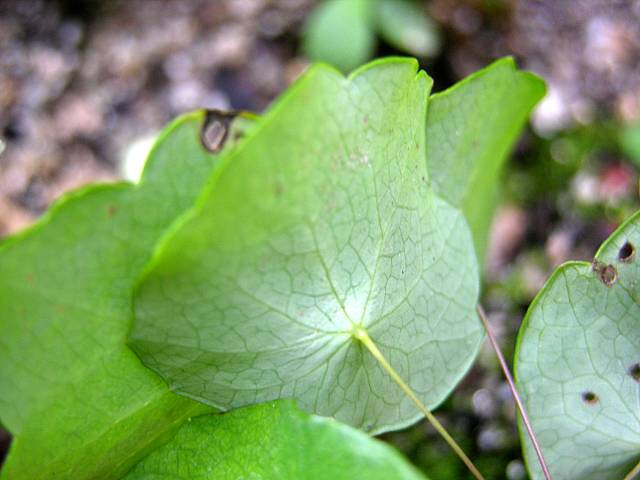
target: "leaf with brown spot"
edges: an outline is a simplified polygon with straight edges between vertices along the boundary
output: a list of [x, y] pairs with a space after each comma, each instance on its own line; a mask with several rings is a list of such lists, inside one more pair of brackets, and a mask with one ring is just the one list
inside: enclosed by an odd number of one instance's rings
[[[640, 244], [640, 211], [616, 230], [600, 248], [593, 263], [570, 262], [558, 268], [532, 303], [520, 330], [515, 357], [515, 368], [518, 386], [533, 427], [552, 475], [555, 479], [620, 480], [640, 459], [640, 421], [638, 377], [640, 373], [640, 263], [633, 255], [632, 245]], [[533, 480], [543, 478], [533, 449], [522, 427], [521, 438], [528, 467]]]
[[137, 185], [123, 183], [88, 187], [66, 195], [32, 228], [4, 241], [0, 246], [0, 419], [15, 437], [1, 474], [2, 479], [27, 480], [71, 478], [75, 480], [113, 478], [124, 473], [151, 448], [165, 440], [181, 421], [203, 409], [202, 405], [171, 393], [161, 379], [144, 367], [126, 346], [125, 339], [130, 323], [130, 298], [134, 283], [165, 229], [191, 205], [216, 162], [216, 156], [202, 148], [199, 136], [204, 114], [195, 112], [177, 119], [161, 134], [150, 155], [141, 183]]

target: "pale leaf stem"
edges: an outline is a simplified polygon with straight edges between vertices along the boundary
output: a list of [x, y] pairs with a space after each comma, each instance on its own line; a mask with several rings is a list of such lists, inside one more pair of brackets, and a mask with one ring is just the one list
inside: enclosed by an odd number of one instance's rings
[[425, 416], [435, 429], [444, 439], [464, 463], [477, 480], [485, 480], [482, 475], [460, 447], [437, 419], [425, 405], [421, 401], [390, 364], [370, 337], [364, 328], [359, 327], [354, 331], [354, 336], [364, 345], [383, 368]]

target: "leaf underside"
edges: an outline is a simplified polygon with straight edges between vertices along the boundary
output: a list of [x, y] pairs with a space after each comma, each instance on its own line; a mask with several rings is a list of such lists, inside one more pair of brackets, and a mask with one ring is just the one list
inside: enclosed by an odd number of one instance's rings
[[241, 478], [254, 479], [318, 479], [347, 480], [362, 478], [373, 480], [425, 480], [400, 454], [389, 446], [343, 424], [326, 418], [309, 415], [297, 409], [292, 401], [280, 401], [248, 407], [221, 415], [200, 416], [184, 424], [173, 440], [151, 454], [131, 471], [125, 480], [172, 480], [178, 478], [195, 480], [206, 479], [233, 480]]
[[470, 226], [479, 260], [483, 262], [487, 244], [487, 237], [493, 214], [499, 195], [502, 167], [532, 108], [545, 94], [545, 85], [541, 79], [530, 73], [516, 70], [513, 59], [509, 57], [499, 60], [459, 82], [446, 91], [435, 94], [430, 98], [427, 116], [426, 139], [428, 167], [435, 192], [455, 207], [461, 208]]
[[[602, 246], [596, 256], [596, 263], [571, 262], [558, 268], [531, 305], [520, 330], [515, 358], [515, 367], [518, 387], [553, 478], [620, 480], [640, 459], [640, 266], [635, 249], [640, 247], [640, 211], [622, 225]], [[521, 427], [521, 437], [529, 470], [533, 479], [544, 478], [526, 433]]]
[[482, 329], [473, 312], [478, 294], [478, 274], [472, 240], [462, 214], [435, 195], [428, 182], [424, 126], [430, 81], [411, 60], [391, 59], [372, 63], [347, 79], [327, 67], [312, 68], [261, 120], [253, 133], [217, 170], [209, 190], [193, 213], [159, 250], [135, 296], [135, 322], [129, 342], [145, 364], [164, 377], [173, 390], [224, 410], [285, 397], [295, 397], [302, 408], [376, 433], [401, 428], [418, 420], [421, 414], [352, 335], [355, 326], [363, 326], [393, 366], [430, 408], [440, 403], [469, 368], [483, 338]]

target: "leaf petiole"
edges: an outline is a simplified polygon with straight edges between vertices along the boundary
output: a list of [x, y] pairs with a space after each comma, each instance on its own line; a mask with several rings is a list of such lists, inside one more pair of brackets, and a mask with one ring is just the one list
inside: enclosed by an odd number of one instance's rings
[[461, 448], [437, 419], [405, 382], [387, 360], [362, 326], [354, 327], [353, 336], [362, 343], [383, 368], [403, 391], [413, 402], [424, 415], [434, 428], [443, 438], [465, 464], [470, 471], [477, 480], [483, 480], [485, 479]]
[[477, 304], [477, 312], [484, 326], [491, 344], [495, 352], [502, 370], [506, 378], [517, 407], [532, 443], [542, 469], [546, 480], [553, 480], [547, 466], [542, 452], [519, 394], [515, 386], [515, 383], [497, 342], [492, 332], [485, 312], [481, 305]]

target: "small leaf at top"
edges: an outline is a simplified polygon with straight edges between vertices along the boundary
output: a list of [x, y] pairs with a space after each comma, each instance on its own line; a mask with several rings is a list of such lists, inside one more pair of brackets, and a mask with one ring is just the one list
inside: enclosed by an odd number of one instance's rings
[[381, 35], [388, 43], [402, 51], [416, 56], [433, 58], [439, 53], [441, 46], [440, 32], [437, 25], [426, 13], [423, 3], [412, 0], [377, 0], [376, 5], [376, 23]]
[[372, 8], [375, 2], [371, 0], [326, 0], [319, 4], [309, 17], [305, 28], [303, 48], [306, 54], [311, 60], [326, 62], [345, 72], [349, 72], [364, 63], [372, 57], [375, 44], [375, 37], [372, 24], [373, 18]]
[[[552, 476], [558, 479], [595, 480], [621, 480], [640, 459], [640, 264], [635, 251], [640, 245], [640, 211], [615, 231], [600, 249], [593, 263], [570, 262], [558, 268], [531, 304], [519, 333], [515, 359], [515, 368], [519, 390]], [[521, 427], [525, 456], [532, 479], [543, 478], [532, 447]]]
[[184, 424], [174, 439], [145, 458], [126, 476], [125, 480], [215, 479], [220, 480], [250, 479], [349, 480], [360, 478], [370, 480], [425, 480], [423, 476], [396, 451], [388, 445], [336, 421], [303, 413], [291, 401], [280, 401], [243, 408], [221, 415], [200, 416]]
[[430, 81], [412, 60], [388, 59], [370, 64], [347, 78], [323, 66], [313, 68], [272, 107], [235, 153], [217, 168], [208, 191], [190, 217], [159, 249], [135, 296], [135, 320], [130, 342], [145, 364], [163, 376], [174, 391], [224, 409], [285, 397], [296, 397], [301, 408], [376, 432], [401, 428], [419, 419], [421, 414], [353, 335], [359, 326], [365, 329], [395, 369], [429, 408], [440, 403], [469, 369], [484, 335], [474, 313], [478, 294], [478, 274], [472, 239], [462, 214], [435, 195], [429, 185], [425, 153], [425, 118]]

